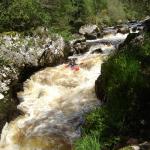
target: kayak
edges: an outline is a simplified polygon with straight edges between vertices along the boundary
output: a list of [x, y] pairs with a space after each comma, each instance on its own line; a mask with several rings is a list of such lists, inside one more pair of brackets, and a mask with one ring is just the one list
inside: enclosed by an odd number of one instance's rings
[[72, 69], [70, 70], [79, 71], [80, 70], [79, 66], [70, 66], [66, 65], [65, 68], [69, 68], [68, 67]]
[[79, 66], [72, 66], [71, 69], [75, 71], [79, 71]]

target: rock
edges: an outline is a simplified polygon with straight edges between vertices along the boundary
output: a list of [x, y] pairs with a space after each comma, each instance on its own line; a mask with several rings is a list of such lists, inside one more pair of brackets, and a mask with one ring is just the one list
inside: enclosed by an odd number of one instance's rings
[[88, 34], [94, 33], [95, 32], [99, 32], [99, 27], [98, 29], [97, 25], [83, 25], [85, 26], [81, 26], [80, 30], [79, 28], [79, 33], [83, 35]]
[[87, 40], [83, 37], [81, 38], [72, 40], [70, 43], [70, 48], [72, 52], [72, 56], [74, 54], [79, 54], [84, 53], [88, 51], [88, 47], [86, 41]]
[[98, 37], [100, 33], [98, 32], [100, 31], [98, 27], [95, 25], [84, 25], [86, 26], [82, 26], [79, 30], [79, 33], [85, 36], [85, 38], [89, 40], [94, 39], [96, 39], [98, 34]]
[[4, 95], [0, 93], [0, 100], [4, 98]]
[[134, 150], [140, 150], [140, 147], [138, 146], [132, 146], [130, 147]]
[[128, 45], [132, 40], [133, 42], [133, 38], [134, 39], [141, 34], [137, 33], [129, 33], [127, 37], [124, 42], [119, 45], [118, 49], [121, 50], [124, 46]]
[[101, 74], [95, 82], [95, 91], [97, 98], [103, 102], [105, 102], [105, 93], [102, 81], [102, 77]]
[[17, 71], [17, 70], [14, 66], [10, 65], [11, 66], [6, 66], [2, 65], [4, 66], [0, 66], [0, 82], [1, 88], [0, 89], [0, 93], [7, 93], [9, 90], [9, 86], [11, 83], [13, 81], [17, 79], [17, 77], [19, 74]]
[[92, 51], [92, 55], [94, 53], [103, 53], [103, 52], [100, 48], [98, 49], [94, 49], [96, 50]]
[[117, 33], [117, 29], [114, 27], [106, 27], [108, 28], [103, 28], [102, 30], [102, 34], [103, 36], [111, 34], [116, 34]]
[[90, 47], [90, 52], [93, 53], [103, 53], [103, 52], [101, 48], [101, 44], [96, 44], [98, 45], [94, 45]]
[[26, 34], [24, 35], [16, 32], [12, 32], [0, 33], [0, 47], [1, 51], [0, 52], [0, 83], [1, 87], [0, 89], [0, 93], [9, 93], [10, 87], [10, 83], [12, 87], [13, 87], [12, 83], [17, 85], [17, 82], [22, 82], [26, 80], [33, 73], [44, 67], [56, 64], [61, 62], [66, 58], [68, 53], [64, 55], [65, 49], [65, 45], [64, 41], [62, 37], [57, 35], [53, 36], [50, 36], [45, 28], [38, 28], [37, 31], [33, 31], [33, 34]]
[[97, 39], [97, 34], [96, 33], [88, 34], [87, 33], [84, 35], [87, 40], [90, 40]]
[[81, 54], [87, 52], [88, 50], [86, 43], [87, 42], [80, 42], [82, 43], [77, 43], [74, 45], [74, 49], [76, 54]]
[[128, 25], [124, 25], [120, 26], [117, 30], [117, 33], [123, 33], [121, 34], [129, 33], [130, 32], [129, 27]]
[[59, 63], [64, 62], [62, 61], [66, 58], [65, 57], [64, 53], [65, 43], [62, 37], [58, 35], [54, 36], [56, 37], [53, 37], [52, 41], [46, 45], [45, 46], [45, 50], [39, 59], [39, 64], [42, 66], [46, 66], [55, 65]]
[[145, 20], [142, 21], [142, 25], [144, 26], [144, 30], [146, 31], [150, 31], [150, 16], [147, 16]]
[[137, 145], [139, 143], [138, 139], [132, 138], [131, 138], [127, 141], [127, 145]]
[[145, 142], [141, 144], [139, 144], [140, 148], [140, 150], [150, 150], [150, 143], [149, 142]]
[[128, 146], [120, 149], [118, 150], [150, 150], [150, 143], [149, 142], [145, 142], [141, 144], [129, 144], [132, 146]]
[[135, 148], [131, 146], [128, 146], [124, 147], [118, 150], [139, 150], [137, 149], [133, 149]]
[[86, 42], [86, 41], [85, 37], [80, 37], [76, 39], [75, 39], [71, 41], [70, 40], [70, 45], [74, 45], [78, 43], [85, 42]]

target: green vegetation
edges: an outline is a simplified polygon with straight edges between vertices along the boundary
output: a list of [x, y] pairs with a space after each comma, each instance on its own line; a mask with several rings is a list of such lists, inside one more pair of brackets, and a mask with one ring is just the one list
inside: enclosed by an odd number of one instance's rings
[[149, 15], [150, 7], [149, 9], [150, 1], [148, 0], [138, 0], [134, 1], [128, 0], [64, 0], [48, 0], [50, 1], [45, 0], [39, 1], [41, 0], [2, 0], [0, 3], [0, 32], [14, 30], [18, 31], [22, 31], [37, 27], [38, 26], [44, 26], [48, 27], [51, 31], [60, 32], [62, 35], [69, 36], [70, 33], [78, 31], [79, 27], [84, 24], [88, 23], [92, 23], [100, 25], [111, 25], [119, 21], [122, 21], [140, 18]]
[[[144, 139], [149, 138], [150, 131], [149, 133], [150, 118], [148, 114], [150, 113], [150, 105], [149, 101], [150, 93], [149, 95], [150, 87], [150, 72], [149, 67], [150, 61], [150, 44], [149, 46], [150, 35], [145, 35], [145, 41], [141, 44], [132, 42], [119, 52], [113, 56], [109, 58], [107, 62], [102, 66], [102, 71], [101, 82], [105, 95], [107, 102], [102, 107], [98, 108], [89, 114], [87, 114], [85, 123], [83, 127], [83, 137], [74, 144], [78, 147], [91, 147], [91, 143], [95, 142], [100, 145], [99, 148], [101, 150], [105, 149], [109, 149], [113, 150], [116, 144], [124, 139], [124, 137], [132, 137]], [[87, 137], [92, 140], [88, 143]], [[96, 139], [91, 138], [96, 135]], [[101, 92], [101, 89], [98, 90]]]
[[48, 22], [49, 18], [48, 13], [44, 10], [43, 10], [38, 2], [39, 1], [33, 0], [19, 0], [21, 1], [15, 0], [9, 1], [3, 0], [5, 1], [0, 2], [0, 31], [17, 30], [26, 30], [33, 26], [37, 26], [41, 24], [45, 24]]
[[[83, 127], [83, 137], [75, 142], [75, 150], [99, 150], [108, 149], [113, 150], [116, 144], [121, 141], [125, 137], [149, 138], [150, 132], [149, 128], [150, 120], [149, 112], [150, 113], [149, 93], [150, 89], [150, 71], [149, 67], [150, 61], [150, 35], [145, 35], [145, 39], [144, 43], [137, 44], [133, 43], [130, 44], [113, 56], [109, 58], [102, 68], [102, 73], [101, 86], [103, 89], [107, 103], [100, 108], [96, 109], [85, 117], [86, 121]], [[80, 26], [86, 24], [93, 23], [103, 27], [103, 26], [116, 24], [118, 22], [123, 22], [129, 20], [140, 19], [150, 14], [150, 0], [41, 0], [0, 0], [0, 32], [15, 31], [21, 31], [22, 35], [32, 33], [32, 31], [39, 26], [43, 26], [48, 28], [50, 33], [59, 33], [67, 40], [72, 38], [72, 33], [77, 32]], [[8, 115], [15, 110], [15, 103], [11, 102], [10, 98], [6, 96], [9, 101], [1, 100], [0, 103], [0, 121], [4, 123], [9, 120]], [[5, 60], [1, 55], [0, 60], [0, 65], [9, 64], [9, 60]], [[43, 35], [44, 33], [39, 28], [39, 34]], [[32, 39], [28, 44], [34, 46]], [[16, 32], [7, 32], [10, 33], [16, 34]], [[99, 93], [102, 91], [99, 88]]]
[[79, 140], [76, 145], [76, 150], [99, 150], [100, 146], [100, 145], [97, 139], [94, 134], [89, 136], [88, 135], [83, 138], [81, 142], [81, 144]]

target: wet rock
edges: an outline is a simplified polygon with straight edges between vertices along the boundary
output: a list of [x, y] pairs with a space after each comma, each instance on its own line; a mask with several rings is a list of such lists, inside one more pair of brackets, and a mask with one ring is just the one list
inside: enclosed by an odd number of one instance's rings
[[140, 35], [139, 33], [129, 33], [127, 37], [124, 42], [119, 45], [118, 49], [121, 50], [124, 46], [128, 45], [132, 40], [133, 42], [133, 38], [134, 39]]
[[139, 145], [140, 146], [140, 150], [150, 150], [150, 143], [149, 142], [145, 142]]
[[94, 33], [95, 32], [99, 32], [99, 27], [98, 29], [97, 25], [84, 25], [86, 26], [82, 26], [79, 30], [79, 33], [83, 35], [88, 34]]
[[123, 148], [119, 149], [120, 150], [150, 150], [150, 143], [149, 142], [145, 142], [141, 144], [129, 144], [132, 146], [127, 146]]
[[95, 82], [95, 91], [97, 98], [103, 102], [105, 102], [105, 93], [103, 85], [102, 81], [103, 83], [102, 78], [101, 74]]
[[116, 34], [117, 33], [117, 29], [114, 27], [106, 27], [108, 28], [103, 28], [102, 30], [102, 34], [103, 36], [112, 34]]
[[134, 150], [140, 150], [140, 147], [138, 146], [130, 146], [130, 148], [132, 148]]
[[78, 44], [74, 45], [74, 49], [76, 54], [81, 54], [87, 52], [88, 50], [87, 46], [85, 42], [80, 42], [82, 43], [76, 43]]
[[86, 41], [87, 40], [83, 37], [81, 38], [72, 40], [70, 43], [70, 48], [72, 52], [72, 56], [74, 54], [79, 54], [84, 53], [88, 51], [88, 47]]
[[121, 34], [129, 33], [130, 32], [129, 27], [128, 25], [121, 25], [123, 26], [119, 26], [117, 30], [117, 33], [123, 33]]
[[0, 100], [4, 98], [4, 95], [0, 93]]
[[99, 44], [93, 46], [92, 47], [91, 45], [90, 50], [92, 54], [95, 53], [103, 53], [103, 50], [101, 49], [101, 45]]
[[146, 31], [150, 31], [150, 16], [147, 16], [145, 20], [142, 21], [142, 25], [144, 26], [144, 30]]
[[144, 26], [140, 25], [139, 26], [138, 24], [137, 29], [139, 32], [144, 30]]
[[46, 45], [45, 46], [45, 50], [39, 59], [39, 64], [42, 66], [46, 66], [55, 65], [61, 63], [62, 63], [65, 58], [64, 52], [65, 44], [65, 43], [62, 37], [57, 35], [51, 39], [53, 40], [51, 41]]
[[90, 40], [97, 39], [97, 34], [95, 33], [87, 34], [87, 33], [84, 35], [87, 40]]
[[89, 40], [96, 39], [98, 34], [98, 37], [100, 33], [98, 32], [100, 31], [98, 27], [95, 25], [84, 25], [86, 26], [82, 26], [79, 30], [79, 33], [85, 36], [85, 38]]
[[[64, 55], [65, 51], [65, 44], [62, 37], [58, 36], [59, 35], [52, 36], [48, 34], [46, 29], [44, 28], [38, 28], [36, 32], [34, 30], [32, 34], [22, 34], [15, 32], [11, 32], [1, 33], [0, 36], [0, 83], [1, 87], [0, 89], [0, 93], [6, 93], [4, 94], [10, 93], [12, 97], [12, 92], [17, 92], [15, 87], [20, 87], [21, 90], [21, 86], [16, 86], [22, 82], [23, 82], [28, 78], [36, 71], [37, 71], [43, 67], [49, 66], [54, 64], [61, 63], [68, 53]], [[19, 88], [17, 88], [18, 90], [19, 92]]]
[[139, 143], [138, 139], [133, 138], [130, 138], [129, 140], [128, 138], [127, 145], [135, 145]]
[[1, 66], [0, 67], [0, 82], [1, 88], [0, 89], [0, 93], [8, 93], [9, 89], [9, 86], [11, 82], [17, 79], [17, 74], [18, 76], [17, 69], [12, 66], [13, 65], [7, 66], [3, 66], [5, 65]]
[[93, 49], [92, 54], [95, 53], [103, 53], [102, 49], [98, 48], [94, 50]]
[[85, 37], [80, 37], [71, 41], [70, 42], [70, 43], [72, 46], [78, 43], [85, 42], [86, 42], [86, 41]]

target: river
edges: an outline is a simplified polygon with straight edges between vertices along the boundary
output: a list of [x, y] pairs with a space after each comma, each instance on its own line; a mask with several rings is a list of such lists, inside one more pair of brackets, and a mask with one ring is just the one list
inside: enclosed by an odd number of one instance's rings
[[[81, 136], [80, 127], [84, 121], [83, 118], [84, 114], [100, 104], [100, 102], [97, 98], [95, 94], [95, 81], [101, 73], [101, 65], [106, 58], [109, 53], [115, 49], [115, 45], [111, 44], [112, 45], [101, 44], [101, 49], [105, 52], [102, 54], [98, 53], [94, 53], [90, 50], [84, 54], [75, 56], [77, 59], [76, 63], [80, 70], [74, 70], [66, 64], [62, 64], [55, 67], [49, 67], [34, 74], [28, 79], [24, 83], [24, 90], [16, 94], [21, 102], [17, 107], [23, 114], [17, 118], [13, 121], [9, 123], [6, 123], [2, 131], [0, 143], [0, 149], [3, 150], [71, 150], [73, 141]], [[118, 33], [113, 35], [105, 36], [100, 40], [119, 41], [119, 43], [123, 42], [127, 36], [127, 34], [122, 34]]]

